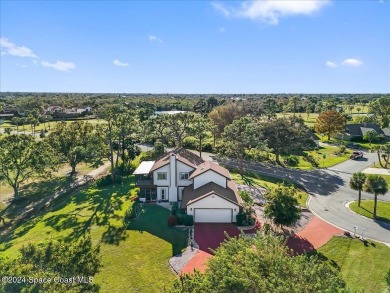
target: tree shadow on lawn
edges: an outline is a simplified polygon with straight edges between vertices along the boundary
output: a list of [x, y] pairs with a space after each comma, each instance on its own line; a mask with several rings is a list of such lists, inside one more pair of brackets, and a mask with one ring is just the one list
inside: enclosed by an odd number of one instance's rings
[[[70, 228], [72, 232], [62, 239], [68, 242], [75, 241], [90, 231], [91, 225], [103, 226], [107, 226], [107, 230], [103, 236], [102, 242], [119, 244], [119, 241], [123, 240], [123, 232], [112, 223], [118, 223], [122, 224], [122, 217], [115, 212], [121, 210], [122, 206], [129, 196], [129, 191], [132, 187], [127, 179], [119, 186], [110, 186], [99, 189], [93, 186], [78, 192], [58, 198], [54, 201], [50, 208], [35, 212], [12, 228], [6, 233], [0, 236], [0, 242], [8, 243], [12, 240], [20, 237], [26, 234], [38, 223], [42, 221], [46, 226], [49, 226], [59, 233]], [[61, 214], [61, 210], [65, 208], [70, 204], [74, 204], [75, 208], [68, 211], [64, 210]], [[49, 216], [45, 218], [49, 213], [56, 213]], [[8, 246], [0, 250], [1, 251], [10, 247]], [[44, 233], [41, 240], [44, 240]]]
[[139, 231], [140, 233], [147, 232], [164, 240], [172, 244], [172, 256], [176, 255], [181, 253], [183, 249], [187, 246], [187, 231], [180, 230], [176, 228], [172, 227], [168, 227], [167, 222], [168, 217], [170, 216], [170, 212], [166, 209], [162, 207], [158, 206], [154, 204], [144, 204], [143, 208], [143, 212], [140, 216], [138, 220], [132, 220], [129, 224], [127, 229], [130, 230]]
[[[58, 214], [51, 216], [44, 220], [46, 226], [50, 226], [58, 232], [71, 228], [72, 232], [64, 238], [65, 241], [70, 242], [75, 241], [90, 231], [90, 229], [93, 225], [102, 226], [107, 226], [107, 230], [103, 235], [102, 242], [113, 243], [119, 244], [120, 239], [124, 240], [122, 236], [115, 236], [115, 231], [119, 233], [119, 229], [117, 230], [111, 225], [111, 221], [119, 221], [123, 218], [115, 213], [115, 211], [121, 210], [124, 203], [123, 198], [124, 194], [117, 192], [113, 192], [112, 187], [101, 188], [103, 189], [90, 188], [77, 193], [72, 196], [69, 201], [60, 204], [58, 210], [73, 202], [78, 207], [70, 213]], [[108, 239], [115, 239], [115, 241]]]
[[[34, 204], [38, 202], [46, 197], [51, 195], [62, 188], [69, 186], [72, 182], [72, 178], [62, 177], [53, 177], [48, 180], [28, 183], [20, 188], [20, 194], [21, 196], [19, 200], [13, 200], [6, 209], [7, 217], [13, 220], [23, 212], [24, 212], [27, 206]], [[4, 210], [1, 212], [5, 212]]]
[[374, 220], [373, 215], [373, 211], [367, 209], [361, 206], [359, 208], [365, 211], [370, 214], [373, 220], [379, 225], [389, 230], [390, 230], [390, 220], [388, 218], [377, 216]]
[[323, 262], [327, 262], [329, 264], [333, 267], [339, 270], [340, 272], [341, 268], [340, 267], [334, 260], [330, 259], [320, 252], [316, 251], [318, 250], [313, 250], [307, 253], [306, 254], [306, 255], [308, 258], [315, 257], [319, 260]]

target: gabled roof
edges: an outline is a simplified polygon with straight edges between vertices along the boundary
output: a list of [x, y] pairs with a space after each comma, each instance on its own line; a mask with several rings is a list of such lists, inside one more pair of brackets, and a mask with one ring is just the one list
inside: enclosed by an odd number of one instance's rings
[[390, 136], [390, 128], [386, 127], [388, 128], [383, 128], [382, 130], [385, 136]]
[[227, 179], [231, 179], [229, 171], [223, 167], [215, 163], [208, 161], [206, 161], [197, 167], [195, 171], [191, 174], [190, 179], [191, 179], [197, 176], [210, 170], [214, 171], [214, 172], [223, 176], [227, 178]]
[[359, 124], [347, 124], [346, 127], [346, 132], [350, 134], [352, 136], [363, 136], [366, 132], [374, 130], [380, 135], [384, 135], [384, 133], [382, 129], [380, 128], [378, 124], [374, 123], [363, 123]]
[[346, 132], [350, 134], [352, 136], [362, 136], [362, 132], [360, 128], [361, 126], [361, 124], [347, 124], [346, 127]]
[[194, 185], [192, 184], [188, 186], [183, 189], [183, 196], [181, 204], [181, 208], [185, 208], [189, 205], [212, 194], [216, 194], [222, 198], [233, 203], [242, 206], [242, 200], [238, 193], [237, 187], [233, 181], [229, 180], [227, 183], [227, 189], [213, 182], [210, 182], [194, 190]]
[[177, 148], [165, 154], [164, 155], [158, 158], [157, 159], [154, 164], [150, 171], [151, 172], [152, 172], [168, 164], [169, 164], [171, 155], [175, 155], [177, 160], [187, 165], [196, 169], [198, 165], [203, 164], [204, 160], [195, 154], [183, 148]]

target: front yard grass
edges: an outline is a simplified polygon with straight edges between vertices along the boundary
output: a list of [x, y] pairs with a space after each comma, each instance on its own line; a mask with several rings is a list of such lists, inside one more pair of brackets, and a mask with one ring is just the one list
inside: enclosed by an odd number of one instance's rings
[[0, 257], [6, 257], [13, 259], [19, 255], [18, 250], [24, 245], [31, 243], [35, 244], [54, 239], [68, 242], [75, 241], [80, 237], [90, 235], [95, 245], [100, 244], [103, 267], [93, 280], [102, 287], [100, 292], [161, 292], [165, 287], [169, 289], [175, 277], [168, 265], [169, 258], [178, 253], [186, 246], [187, 232], [166, 226], [169, 211], [161, 207], [145, 205], [144, 211], [137, 222], [131, 223], [126, 230], [123, 220], [125, 213], [133, 204], [130, 199], [136, 195], [134, 175], [124, 179], [122, 183], [117, 185], [99, 188], [94, 184], [83, 190], [56, 201], [50, 209], [35, 214], [7, 232], [0, 231]]
[[[357, 201], [352, 202], [349, 206], [351, 210], [359, 214], [369, 218], [373, 219], [374, 200], [362, 200], [361, 202], [361, 206], [359, 207]], [[390, 202], [385, 202], [377, 200], [377, 220], [381, 221], [390, 222]]]
[[384, 178], [388, 185], [389, 187], [390, 185], [390, 175], [385, 175], [379, 174], [380, 176]]
[[342, 277], [347, 282], [347, 288], [356, 292], [387, 292], [385, 279], [387, 273], [390, 269], [390, 248], [383, 244], [371, 241], [362, 241], [358, 239], [343, 237], [339, 237], [335, 236], [326, 244], [317, 250], [320, 257], [328, 261], [332, 265], [340, 269]]
[[[319, 149], [318, 150], [308, 151], [304, 152], [314, 157], [319, 164], [319, 167], [327, 168], [332, 166], [343, 162], [349, 159], [351, 152], [350, 150], [346, 150], [345, 154], [339, 155], [335, 155], [335, 152], [337, 152], [339, 148], [337, 147], [319, 147]], [[322, 158], [325, 154], [326, 158]]]

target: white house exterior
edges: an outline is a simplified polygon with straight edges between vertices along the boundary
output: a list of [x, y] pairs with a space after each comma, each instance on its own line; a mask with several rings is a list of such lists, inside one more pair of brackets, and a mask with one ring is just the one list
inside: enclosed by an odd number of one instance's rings
[[140, 198], [145, 201], [161, 201], [178, 202], [181, 209], [185, 210], [188, 215], [194, 216], [194, 222], [204, 222], [227, 223], [235, 222], [237, 215], [242, 207], [242, 202], [237, 189], [233, 181], [231, 180], [229, 171], [215, 163], [211, 162], [206, 162], [198, 156], [182, 148], [178, 148], [166, 154], [155, 161], [142, 162], [134, 173], [137, 178], [137, 184], [140, 189]]

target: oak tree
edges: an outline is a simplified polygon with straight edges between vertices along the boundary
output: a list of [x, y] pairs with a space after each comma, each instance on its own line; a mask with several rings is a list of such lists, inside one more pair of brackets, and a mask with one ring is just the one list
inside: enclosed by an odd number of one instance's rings
[[20, 198], [19, 190], [22, 183], [29, 179], [45, 176], [49, 176], [52, 170], [54, 170], [57, 165], [58, 161], [51, 147], [44, 141], [37, 141], [30, 136], [21, 134], [17, 135], [11, 135], [0, 138], [0, 177], [4, 178], [5, 182], [9, 184], [14, 189], [14, 199], [17, 200]]

